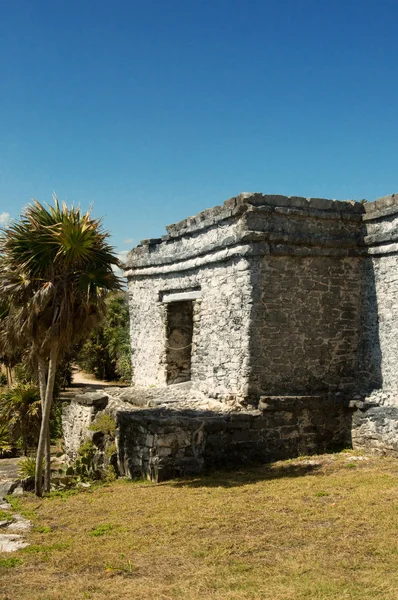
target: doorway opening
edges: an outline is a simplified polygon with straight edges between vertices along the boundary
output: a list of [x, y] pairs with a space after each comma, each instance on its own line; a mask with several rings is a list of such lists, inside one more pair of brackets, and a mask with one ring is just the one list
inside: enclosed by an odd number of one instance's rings
[[168, 302], [167, 307], [166, 340], [167, 385], [190, 381], [191, 377], [191, 351], [193, 331], [193, 301], [185, 301], [180, 301]]

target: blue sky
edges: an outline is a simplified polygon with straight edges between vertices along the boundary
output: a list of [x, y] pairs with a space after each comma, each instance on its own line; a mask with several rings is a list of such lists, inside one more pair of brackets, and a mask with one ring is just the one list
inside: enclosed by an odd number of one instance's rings
[[0, 221], [5, 221], [5, 212], [15, 218], [32, 197], [49, 202], [54, 190], [60, 198], [86, 207], [92, 203], [95, 216], [102, 216], [118, 251], [126, 250], [143, 238], [162, 235], [166, 224], [177, 221], [244, 191], [337, 198], [370, 199], [398, 191], [398, 45], [396, 41], [397, 0], [144, 0], [85, 0], [62, 2], [34, 0], [3, 0], [0, 4]]

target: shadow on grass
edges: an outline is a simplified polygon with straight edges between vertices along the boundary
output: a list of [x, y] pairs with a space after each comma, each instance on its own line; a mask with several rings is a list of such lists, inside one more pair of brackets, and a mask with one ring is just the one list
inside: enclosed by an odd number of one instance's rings
[[230, 488], [253, 484], [262, 481], [286, 478], [294, 478], [317, 474], [318, 471], [322, 469], [323, 464], [285, 464], [281, 465], [277, 463], [276, 464], [258, 465], [247, 465], [244, 470], [242, 468], [227, 470], [210, 472], [194, 479], [188, 480], [187, 479], [164, 482], [163, 485], [179, 488], [186, 487], [194, 488], [211, 487], [223, 487]]

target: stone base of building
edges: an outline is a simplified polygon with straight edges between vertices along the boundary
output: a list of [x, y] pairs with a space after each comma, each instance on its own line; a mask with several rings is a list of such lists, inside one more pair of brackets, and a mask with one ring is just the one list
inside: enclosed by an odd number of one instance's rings
[[353, 413], [352, 422], [352, 448], [380, 455], [388, 455], [398, 457], [398, 406], [383, 405], [379, 405], [367, 402], [357, 403], [358, 407]]
[[[76, 456], [80, 444], [87, 438], [91, 439], [97, 450], [96, 464], [108, 461], [114, 447], [115, 455], [111, 461], [119, 475], [135, 478], [144, 477], [156, 482], [178, 477], [194, 476], [212, 468], [231, 468], [251, 463], [264, 463], [306, 455], [340, 450], [350, 445], [353, 408], [348, 401], [338, 396], [262, 396], [256, 408], [229, 406], [182, 388], [168, 388], [142, 391], [133, 389], [83, 394], [76, 397], [64, 411], [65, 450], [72, 459]], [[114, 437], [98, 430], [94, 423], [100, 423], [102, 414], [110, 415], [116, 425]]]

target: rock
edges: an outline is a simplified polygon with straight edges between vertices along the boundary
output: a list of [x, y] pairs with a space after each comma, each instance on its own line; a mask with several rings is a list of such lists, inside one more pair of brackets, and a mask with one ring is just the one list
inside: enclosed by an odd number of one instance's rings
[[19, 531], [28, 531], [31, 529], [32, 525], [31, 521], [25, 518], [18, 514], [16, 514], [15, 516], [14, 514], [14, 519], [9, 525], [7, 529], [10, 531], [14, 532]]
[[19, 478], [18, 480], [10, 481], [4, 481], [0, 483], [0, 499], [5, 498], [5, 496], [12, 494], [14, 491], [18, 486], [20, 482]]
[[0, 528], [4, 528], [9, 526], [12, 521], [8, 520], [1, 520], [0, 523]]
[[0, 552], [12, 552], [26, 547], [29, 545], [24, 539], [21, 535], [13, 534], [0, 534]]
[[137, 406], [147, 406], [148, 402], [148, 398], [144, 395], [139, 395], [133, 388], [125, 391], [120, 395], [120, 400]]
[[99, 410], [103, 410], [107, 406], [109, 395], [99, 391], [97, 392], [88, 392], [81, 394], [75, 396], [74, 401], [84, 406], [92, 406]]

